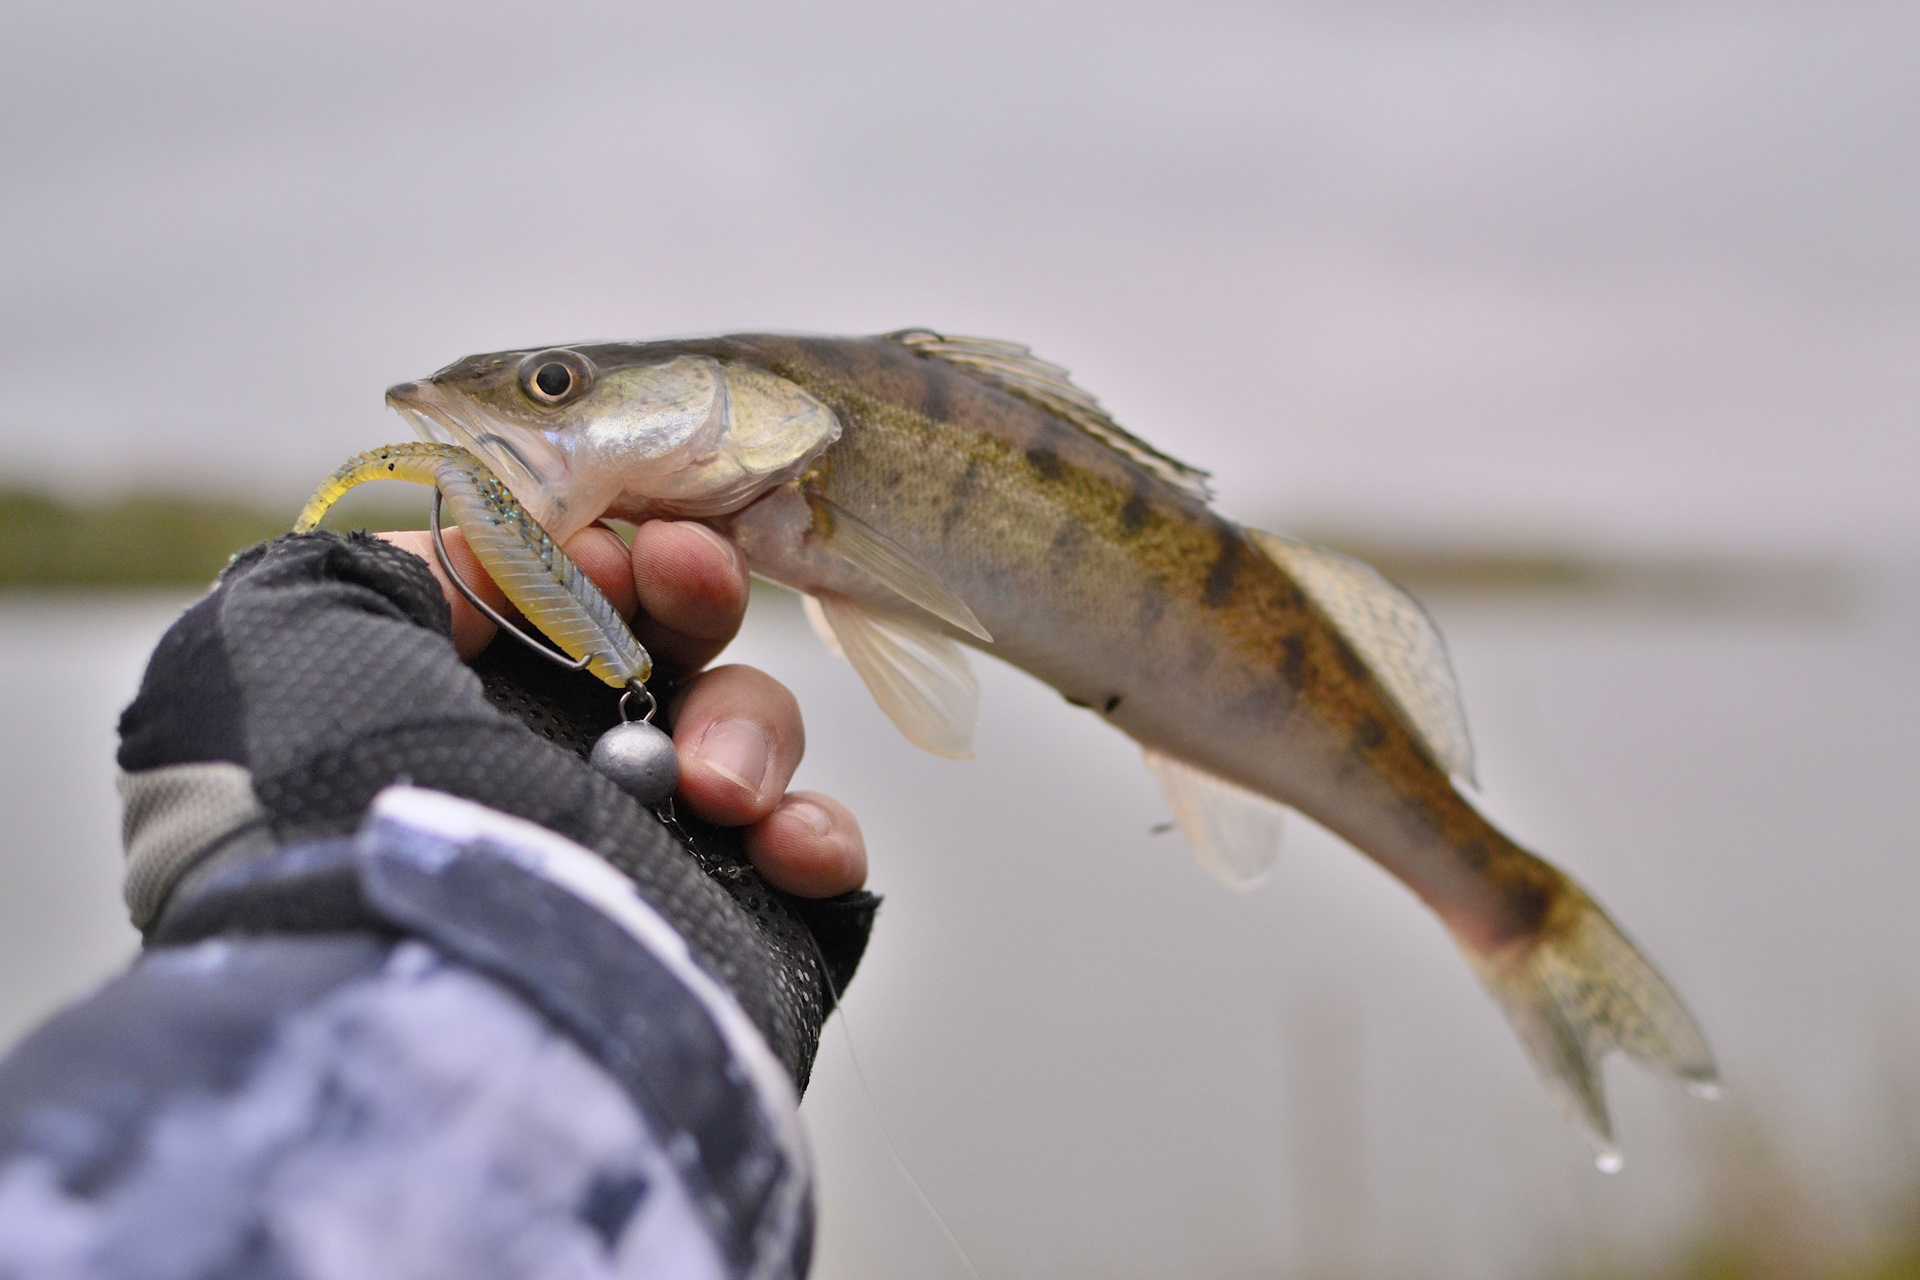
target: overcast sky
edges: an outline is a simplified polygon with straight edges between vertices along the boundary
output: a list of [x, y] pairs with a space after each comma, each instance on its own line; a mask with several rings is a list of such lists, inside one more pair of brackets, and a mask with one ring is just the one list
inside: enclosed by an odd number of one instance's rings
[[815, 5], [103, 5], [10, 2], [0, 58], [0, 380], [0, 476], [63, 484], [201, 483], [292, 498], [353, 450], [403, 435], [380, 391], [469, 352], [567, 341], [759, 328], [856, 333], [918, 325], [1018, 339], [1067, 365], [1136, 432], [1218, 475], [1223, 507], [1246, 520], [1663, 542], [1920, 548], [1920, 6], [1830, 4], [1403, 5], [1129, 4]]

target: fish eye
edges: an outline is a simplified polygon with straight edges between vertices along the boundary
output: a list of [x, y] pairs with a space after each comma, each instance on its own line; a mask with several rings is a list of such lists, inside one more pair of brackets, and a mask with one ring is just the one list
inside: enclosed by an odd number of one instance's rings
[[521, 362], [520, 382], [527, 396], [539, 404], [550, 406], [561, 404], [580, 395], [591, 380], [592, 370], [583, 357], [572, 351], [557, 349], [534, 353]]

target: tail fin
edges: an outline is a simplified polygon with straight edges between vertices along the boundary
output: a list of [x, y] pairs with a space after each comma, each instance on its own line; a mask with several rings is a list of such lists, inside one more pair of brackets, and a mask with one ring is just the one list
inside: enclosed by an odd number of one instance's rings
[[1540, 936], [1522, 948], [1488, 956], [1467, 952], [1481, 980], [1502, 1007], [1558, 1107], [1593, 1143], [1599, 1168], [1612, 1173], [1623, 1160], [1614, 1142], [1599, 1070], [1601, 1060], [1615, 1048], [1680, 1080], [1694, 1093], [1707, 1098], [1718, 1094], [1718, 1072], [1702, 1032], [1663, 977], [1586, 894], [1566, 879]]

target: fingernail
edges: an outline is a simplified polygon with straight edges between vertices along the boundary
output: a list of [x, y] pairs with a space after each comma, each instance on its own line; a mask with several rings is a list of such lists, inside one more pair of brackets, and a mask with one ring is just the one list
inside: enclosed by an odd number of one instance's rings
[[798, 818], [808, 826], [816, 836], [824, 837], [829, 834], [832, 825], [830, 817], [819, 805], [806, 801], [793, 801], [784, 806], [784, 811]]
[[737, 551], [733, 544], [726, 538], [706, 525], [690, 521], [684, 523], [722, 551], [731, 564], [737, 564]]
[[732, 719], [714, 724], [703, 737], [696, 750], [696, 756], [710, 768], [757, 796], [765, 777], [770, 753], [766, 737], [758, 725], [746, 720]]

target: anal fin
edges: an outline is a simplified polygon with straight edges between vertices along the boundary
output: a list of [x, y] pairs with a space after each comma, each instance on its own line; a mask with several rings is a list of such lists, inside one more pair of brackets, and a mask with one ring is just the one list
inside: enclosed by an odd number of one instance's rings
[[1277, 861], [1285, 806], [1164, 753], [1147, 748], [1144, 760], [1160, 785], [1167, 804], [1181, 832], [1205, 870], [1226, 886], [1240, 892], [1251, 889], [1268, 875]]
[[911, 742], [934, 754], [956, 759], [972, 759], [979, 700], [978, 684], [959, 645], [948, 636], [913, 621], [878, 613], [841, 596], [826, 593], [808, 608], [809, 618], [824, 624], [836, 643], [830, 645], [851, 663], [881, 708]]

